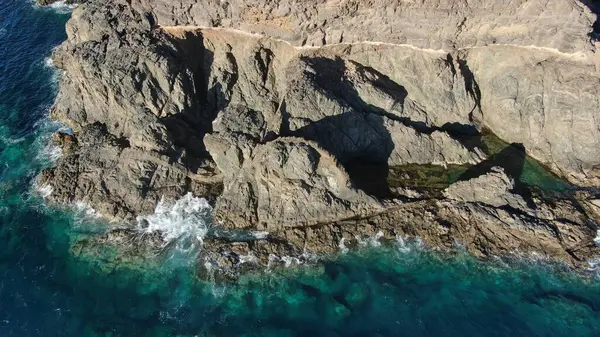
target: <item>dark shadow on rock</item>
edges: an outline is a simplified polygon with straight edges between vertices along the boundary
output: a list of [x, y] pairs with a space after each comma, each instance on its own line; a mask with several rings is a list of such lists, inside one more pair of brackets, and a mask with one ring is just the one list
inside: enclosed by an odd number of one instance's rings
[[[345, 78], [346, 64], [343, 59], [312, 58], [304, 57], [303, 60], [312, 67], [315, 72], [313, 79], [316, 84], [331, 94], [333, 98], [340, 100], [355, 109], [359, 111], [374, 113], [385, 116], [390, 115], [386, 110], [363, 101], [353, 84]], [[363, 76], [367, 75], [371, 78], [375, 78], [370, 84], [379, 90], [383, 91], [396, 100], [396, 104], [402, 107], [408, 94], [407, 90], [402, 86], [392, 80], [387, 76], [370, 67], [364, 66], [352, 61], [346, 61], [355, 67], [354, 71]]]
[[396, 107], [403, 109], [408, 93], [404, 87], [372, 68], [363, 66], [357, 63], [340, 59], [312, 58], [305, 57], [301, 59], [314, 70], [310, 75], [314, 84], [331, 99], [337, 101], [342, 106], [347, 107], [347, 112], [334, 116], [329, 116], [312, 123], [293, 132], [289, 132], [289, 115], [285, 110], [285, 101], [280, 108], [283, 120], [282, 135], [290, 135], [312, 140], [334, 155], [347, 170], [355, 186], [369, 194], [382, 198], [389, 198], [393, 196], [390, 190], [388, 179], [389, 171], [388, 160], [394, 149], [394, 143], [385, 124], [393, 120], [424, 134], [430, 134], [437, 131], [445, 132], [471, 150], [481, 146], [480, 134], [475, 126], [458, 123], [448, 123], [440, 127], [428, 125], [424, 122], [418, 121], [391, 113], [382, 108], [364, 101], [348, 76], [369, 79], [367, 84], [371, 85], [394, 99]]
[[[385, 111], [364, 102], [351, 82], [345, 78], [346, 64], [342, 59], [311, 58], [304, 58], [305, 62], [311, 65], [314, 71], [312, 80], [330, 99], [338, 101], [341, 106], [348, 106], [348, 111], [339, 115], [328, 116], [288, 134], [314, 141], [321, 147], [334, 155], [346, 169], [355, 187], [363, 190], [367, 193], [382, 198], [386, 198], [391, 196], [387, 180], [389, 170], [387, 162], [394, 148], [391, 136], [385, 125]], [[391, 95], [397, 100], [399, 104], [403, 104], [407, 94], [406, 89], [392, 81], [387, 77], [376, 72], [372, 69], [357, 65], [357, 71], [365, 71], [375, 75], [376, 79], [372, 84]], [[289, 116], [284, 115], [284, 124], [289, 125]]]
[[514, 187], [513, 192], [520, 194], [527, 203], [530, 208], [535, 208], [535, 205], [532, 200], [532, 195], [530, 189], [521, 182], [521, 177], [525, 163], [526, 157], [525, 147], [519, 143], [512, 143], [504, 148], [503, 150], [491, 156], [482, 162], [471, 167], [458, 178], [458, 181], [466, 181], [489, 173], [493, 167], [502, 167], [507, 176], [514, 180]]
[[387, 162], [394, 148], [390, 133], [384, 126], [384, 117], [377, 115], [354, 111], [335, 116], [329, 116], [308, 125], [292, 133], [292, 135], [315, 141], [321, 147], [334, 155], [346, 169], [355, 187], [363, 190], [368, 193], [381, 198], [391, 197], [387, 180], [389, 169]]
[[161, 122], [165, 125], [175, 146], [172, 155], [174, 159], [178, 158], [189, 170], [194, 171], [202, 167], [205, 159], [210, 157], [204, 146], [202, 139], [205, 134], [212, 131], [212, 121], [216, 118], [218, 111], [229, 103], [220, 82], [209, 88], [214, 57], [213, 52], [205, 48], [203, 36], [198, 32], [187, 31], [183, 38], [171, 38], [173, 45], [177, 47], [177, 51], [172, 51], [183, 67], [187, 68], [191, 73], [190, 83], [186, 87], [189, 92], [191, 106], [176, 114], [161, 118]]
[[[205, 42], [203, 36], [198, 32], [186, 32], [184, 38], [174, 40], [179, 50], [178, 56], [182, 62], [192, 73], [192, 82], [190, 86], [195, 91], [195, 95], [193, 105], [186, 113], [186, 122], [191, 122], [195, 124], [194, 129], [199, 132], [198, 137], [202, 138], [203, 134], [207, 133], [212, 131], [212, 122], [217, 116], [218, 112], [225, 108], [229, 103], [229, 97], [225, 94], [231, 91], [237, 80], [237, 69], [233, 70], [229, 77], [230, 81], [226, 83], [217, 82], [211, 85], [211, 78], [217, 74], [212, 74], [212, 69], [214, 61], [214, 53], [205, 47]], [[237, 68], [237, 61], [232, 53], [227, 53], [226, 57], [233, 66]]]
[[459, 138], [476, 136], [480, 134], [479, 130], [473, 125], [464, 124], [456, 122], [452, 123], [448, 122], [441, 126], [438, 130], [446, 132], [451, 136], [455, 138]]
[[[600, 0], [580, 0], [583, 4], [589, 8], [593, 13], [600, 17]], [[590, 38], [594, 41], [600, 40], [600, 20], [598, 17], [597, 19], [593, 25], [593, 29], [590, 33]]]
[[477, 109], [481, 110], [481, 92], [478, 84], [476, 81], [473, 73], [470, 69], [466, 61], [466, 60], [458, 58], [457, 61], [459, 66], [459, 70], [464, 80], [465, 87], [468, 94], [472, 97], [475, 102], [475, 106], [474, 106], [469, 115], [472, 122], [473, 120], [473, 112]]
[[[344, 101], [353, 108], [360, 111], [373, 113], [401, 123], [421, 133], [428, 134], [438, 131], [446, 132], [453, 138], [471, 149], [481, 144], [472, 141], [474, 136], [481, 134], [475, 125], [464, 124], [456, 122], [452, 123], [447, 123], [441, 126], [433, 126], [421, 121], [414, 121], [409, 118], [396, 115], [376, 106], [364, 102], [352, 84], [344, 79], [345, 67], [344, 61], [340, 59], [312, 58], [304, 58], [305, 62], [311, 65], [316, 73], [314, 77], [315, 81], [318, 85]], [[395, 82], [385, 75], [370, 67], [363, 66], [353, 61], [349, 61], [357, 68], [358, 72], [367, 73], [372, 77], [376, 78], [371, 84], [378, 89], [385, 92], [396, 100], [396, 104], [403, 108], [408, 92], [403, 86]], [[474, 109], [479, 107], [481, 94], [472, 74], [464, 61], [459, 61], [461, 73], [465, 79], [465, 83], [468, 92], [476, 102]]]

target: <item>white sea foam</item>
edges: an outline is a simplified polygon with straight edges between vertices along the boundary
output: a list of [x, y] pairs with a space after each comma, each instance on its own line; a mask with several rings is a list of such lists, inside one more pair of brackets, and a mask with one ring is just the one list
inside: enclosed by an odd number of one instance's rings
[[44, 198], [48, 198], [53, 192], [53, 187], [47, 184], [45, 185], [37, 185], [36, 183], [35, 188], [35, 190]]
[[258, 259], [251, 251], [249, 254], [245, 255], [239, 255], [239, 264], [250, 263], [254, 264], [257, 263], [258, 263]]
[[50, 142], [37, 154], [37, 158], [36, 159], [41, 162], [48, 162], [51, 164], [55, 164], [62, 155], [62, 149], [57, 145]]
[[339, 249], [342, 254], [344, 254], [348, 252], [349, 250], [345, 245], [345, 238], [341, 238], [341, 239], [338, 244]]
[[595, 238], [593, 240], [596, 246], [600, 246], [600, 230], [597, 230], [597, 234]]
[[396, 235], [396, 240], [398, 248], [401, 252], [406, 253], [410, 252], [412, 250], [408, 242], [407, 237], [404, 237], [400, 235]]
[[303, 262], [299, 259], [295, 257], [287, 256], [280, 257], [282, 262], [283, 260], [285, 267], [289, 267], [293, 265], [301, 265], [302, 263]]
[[207, 261], [204, 263], [204, 267], [208, 275], [207, 279], [208, 279], [211, 289], [212, 295], [215, 297], [220, 297], [224, 295], [226, 290], [226, 288], [217, 286], [217, 282], [215, 280], [215, 269], [218, 269], [218, 266], [216, 266], [212, 263]]
[[598, 278], [600, 278], [600, 258], [598, 257], [587, 261], [589, 268], [588, 266], [588, 271], [589, 271], [595, 276]]
[[62, 151], [60, 147], [51, 140], [52, 134], [62, 129], [63, 128], [61, 124], [48, 118], [43, 118], [35, 123], [34, 127], [36, 130], [37, 136], [32, 147], [35, 149], [39, 149], [35, 155], [35, 161], [45, 167], [53, 166], [62, 155]]
[[381, 230], [374, 235], [363, 238], [356, 236], [355, 237], [360, 246], [365, 247], [377, 247], [381, 246], [380, 239], [385, 236]]
[[287, 269], [287, 267], [303, 265], [304, 261], [299, 258], [291, 256], [286, 255], [281, 257], [277, 255], [273, 254], [269, 254], [268, 261], [267, 270], [270, 270], [273, 266], [275, 262], [276, 266], [283, 262], [284, 265]]
[[97, 210], [93, 208], [93, 206], [88, 203], [81, 201], [76, 201], [70, 209], [72, 211], [73, 221], [73, 235], [78, 235], [82, 233], [91, 234], [102, 234], [109, 229], [114, 228], [111, 223], [107, 222]]
[[64, 8], [73, 9], [77, 7], [77, 4], [67, 4], [66, 1], [58, 1], [48, 6], [51, 8], [59, 9]]
[[[46, 6], [46, 7], [60, 14], [67, 14], [69, 13], [79, 5], [75, 4], [69, 4], [68, 5], [66, 1], [58, 1]], [[36, 6], [40, 7], [39, 6], [36, 1]]]
[[51, 57], [46, 57], [44, 60], [44, 65], [49, 68], [54, 68], [54, 63]]
[[98, 218], [101, 216], [100, 215], [93, 207], [86, 203], [79, 201], [75, 203], [75, 205], [76, 213], [81, 216], [89, 218]]
[[44, 67], [49, 69], [52, 73], [51, 78], [51, 82], [53, 86], [59, 85], [58, 84], [63, 73], [63, 70], [60, 69], [56, 67], [52, 58], [47, 56], [44, 60]]
[[420, 237], [415, 237], [411, 238], [408, 236], [396, 235], [395, 239], [396, 241], [396, 245], [400, 253], [405, 254], [421, 251], [424, 249], [425, 245]]
[[23, 142], [26, 138], [25, 136], [17, 138], [12, 138], [6, 137], [8, 138], [2, 138], [0, 139], [3, 143], [11, 145], [16, 144]]
[[164, 240], [168, 243], [175, 242], [178, 249], [185, 251], [195, 251], [202, 246], [204, 238], [212, 222], [212, 208], [206, 199], [194, 197], [190, 192], [175, 202], [162, 200], [157, 205], [154, 214], [146, 216], [140, 216], [137, 218], [139, 229], [144, 232], [149, 233], [157, 231], [162, 233]]
[[265, 239], [269, 236], [269, 232], [263, 231], [253, 231], [255, 232], [251, 232], [250, 234], [254, 239], [261, 240]]
[[280, 259], [277, 255], [270, 253], [268, 257], [267, 270], [270, 270], [272, 268], [273, 264], [274, 263], [280, 261]]

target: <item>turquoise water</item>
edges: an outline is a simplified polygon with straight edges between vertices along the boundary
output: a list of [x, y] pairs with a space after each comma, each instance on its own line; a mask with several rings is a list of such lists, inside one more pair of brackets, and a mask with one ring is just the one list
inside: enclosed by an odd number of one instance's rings
[[74, 240], [85, 236], [95, 228], [92, 222], [70, 212], [47, 208], [31, 191], [35, 176], [44, 166], [51, 165], [52, 148], [46, 146], [50, 133], [59, 127], [45, 118], [56, 91], [58, 74], [45, 62], [52, 48], [65, 38], [64, 25], [69, 15], [53, 9], [34, 8], [27, 0], [0, 0], [0, 336], [367, 336], [600, 336], [600, 286], [596, 279], [584, 279], [542, 262], [523, 261], [482, 263], [463, 254], [452, 257], [440, 257], [422, 248], [416, 243], [383, 248], [371, 248], [308, 268], [298, 267], [246, 277], [235, 285], [216, 285], [195, 280], [193, 264], [158, 259], [142, 266], [126, 266], [110, 261], [89, 261], [77, 258], [68, 251]]

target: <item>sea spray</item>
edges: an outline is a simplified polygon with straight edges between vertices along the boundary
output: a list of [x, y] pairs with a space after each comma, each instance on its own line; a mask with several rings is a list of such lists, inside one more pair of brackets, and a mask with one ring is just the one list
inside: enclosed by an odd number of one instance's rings
[[43, 184], [45, 185], [40, 184], [36, 181], [33, 185], [34, 189], [41, 197], [45, 199], [51, 196], [54, 190], [52, 186], [48, 184]]
[[67, 14], [71, 13], [73, 9], [74, 9], [79, 5], [77, 4], [70, 4], [66, 2], [68, 1], [57, 1], [49, 5], [41, 7], [38, 2], [34, 0], [32, 3], [35, 8], [51, 10], [58, 14]]
[[54, 67], [54, 63], [51, 57], [46, 57], [44, 60], [44, 65], [49, 68], [53, 68]]
[[600, 230], [597, 230], [596, 235], [596, 236], [593, 240], [596, 246], [600, 246]]
[[51, 165], [55, 164], [62, 155], [62, 150], [58, 145], [54, 144], [50, 141], [38, 154], [37, 160], [42, 162], [46, 161]]
[[75, 203], [75, 215], [74, 215], [76, 219], [80, 218], [80, 221], [82, 221], [101, 218], [101, 216], [93, 207], [88, 204], [80, 201]]
[[137, 219], [139, 230], [145, 233], [160, 232], [166, 244], [173, 244], [177, 251], [185, 253], [197, 253], [202, 246], [204, 238], [213, 222], [212, 217], [212, 208], [206, 199], [193, 196], [190, 192], [175, 202], [163, 199], [157, 205], [154, 214], [143, 216], [139, 216]]
[[[45, 117], [36, 122], [34, 125], [36, 136], [32, 148], [36, 152], [35, 157], [35, 163], [39, 165], [43, 168], [54, 166], [63, 153], [61, 148], [59, 145], [52, 141], [52, 135], [59, 131], [65, 130], [65, 127], [60, 123]], [[49, 106], [45, 108], [47, 112], [49, 110]]]
[[379, 247], [381, 244], [380, 239], [384, 237], [384, 236], [383, 232], [379, 231], [376, 234], [365, 237], [362, 237], [358, 235], [355, 235], [355, 238], [358, 243], [360, 247]]
[[342, 237], [339, 242], [338, 245], [339, 250], [341, 254], [345, 254], [348, 253], [349, 249], [346, 247], [345, 242], [346, 239]]
[[58, 87], [59, 82], [61, 77], [63, 74], [63, 70], [60, 69], [56, 67], [52, 58], [50, 57], [46, 57], [43, 62], [44, 63], [44, 67], [50, 71], [51, 71], [51, 76], [50, 78], [51, 80], [49, 84], [52, 86], [54, 86]]
[[408, 253], [418, 251], [422, 251], [424, 248], [424, 243], [420, 237], [409, 238], [408, 236], [396, 235], [395, 239], [397, 248], [399, 252], [404, 253]]
[[594, 278], [599, 279], [600, 279], [600, 258], [594, 258], [586, 262], [588, 262], [588, 270]]

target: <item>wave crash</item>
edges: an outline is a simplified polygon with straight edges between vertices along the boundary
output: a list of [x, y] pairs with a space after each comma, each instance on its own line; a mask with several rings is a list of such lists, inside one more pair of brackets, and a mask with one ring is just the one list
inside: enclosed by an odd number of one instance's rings
[[206, 199], [198, 197], [194, 197], [191, 193], [188, 193], [180, 199], [175, 201], [169, 201], [164, 198], [157, 204], [154, 214], [137, 217], [138, 229], [143, 233], [149, 234], [155, 232], [160, 232], [166, 245], [174, 245], [177, 251], [187, 253], [197, 253], [203, 244], [203, 241], [212, 223], [212, 208]]

